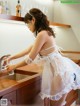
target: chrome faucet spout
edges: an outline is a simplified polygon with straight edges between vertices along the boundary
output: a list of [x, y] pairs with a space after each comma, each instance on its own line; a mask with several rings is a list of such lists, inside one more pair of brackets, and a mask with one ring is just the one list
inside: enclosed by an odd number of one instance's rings
[[10, 56], [10, 54], [6, 55], [5, 55], [0, 58], [0, 72], [2, 69], [2, 65], [3, 67], [2, 61], [3, 63], [5, 56], [6, 58]]

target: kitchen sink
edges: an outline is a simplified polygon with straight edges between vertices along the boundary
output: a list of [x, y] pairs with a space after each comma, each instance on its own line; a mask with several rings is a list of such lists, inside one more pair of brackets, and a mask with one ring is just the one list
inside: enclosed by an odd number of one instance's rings
[[13, 74], [15, 75], [8, 75], [7, 78], [18, 81], [30, 76], [31, 75], [27, 75], [16, 73]]
[[38, 73], [29, 71], [18, 70], [14, 70], [14, 74], [10, 75], [12, 74], [10, 74], [6, 76], [4, 76], [4, 78], [11, 79], [11, 80], [20, 81], [26, 78], [30, 78], [29, 77], [34, 75]]

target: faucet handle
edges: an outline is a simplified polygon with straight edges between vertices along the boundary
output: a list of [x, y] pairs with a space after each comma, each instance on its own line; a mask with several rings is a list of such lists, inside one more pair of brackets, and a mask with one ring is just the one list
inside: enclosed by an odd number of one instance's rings
[[[9, 54], [7, 55], [5, 55], [0, 58], [0, 70], [6, 69], [7, 64], [8, 66], [8, 62], [7, 58], [11, 55]], [[6, 62], [5, 60], [6, 58]]]

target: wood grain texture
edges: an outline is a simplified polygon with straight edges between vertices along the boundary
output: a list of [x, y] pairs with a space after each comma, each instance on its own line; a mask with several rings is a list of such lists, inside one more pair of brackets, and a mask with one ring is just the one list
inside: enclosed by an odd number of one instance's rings
[[[19, 17], [10, 15], [0, 14], [0, 19], [15, 20], [16, 21], [24, 21], [24, 17]], [[70, 25], [60, 23], [50, 22], [49, 24], [54, 26], [58, 26], [62, 27], [69, 28], [72, 26]]]

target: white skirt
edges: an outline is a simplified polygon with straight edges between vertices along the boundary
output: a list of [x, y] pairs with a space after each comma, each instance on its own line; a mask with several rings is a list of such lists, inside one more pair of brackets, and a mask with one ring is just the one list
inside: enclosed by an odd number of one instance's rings
[[70, 59], [63, 56], [59, 53], [57, 52], [53, 52], [55, 53], [52, 53], [47, 56], [42, 56], [42, 58], [38, 61], [40, 61], [44, 60], [45, 62], [44, 63], [44, 67], [42, 75], [42, 81], [41, 92], [40, 94], [43, 100], [46, 96], [47, 97], [52, 100], [59, 100], [63, 95], [64, 94], [69, 93], [72, 89], [76, 90], [74, 89], [79, 89], [80, 87], [80, 67], [75, 63], [71, 60]]

